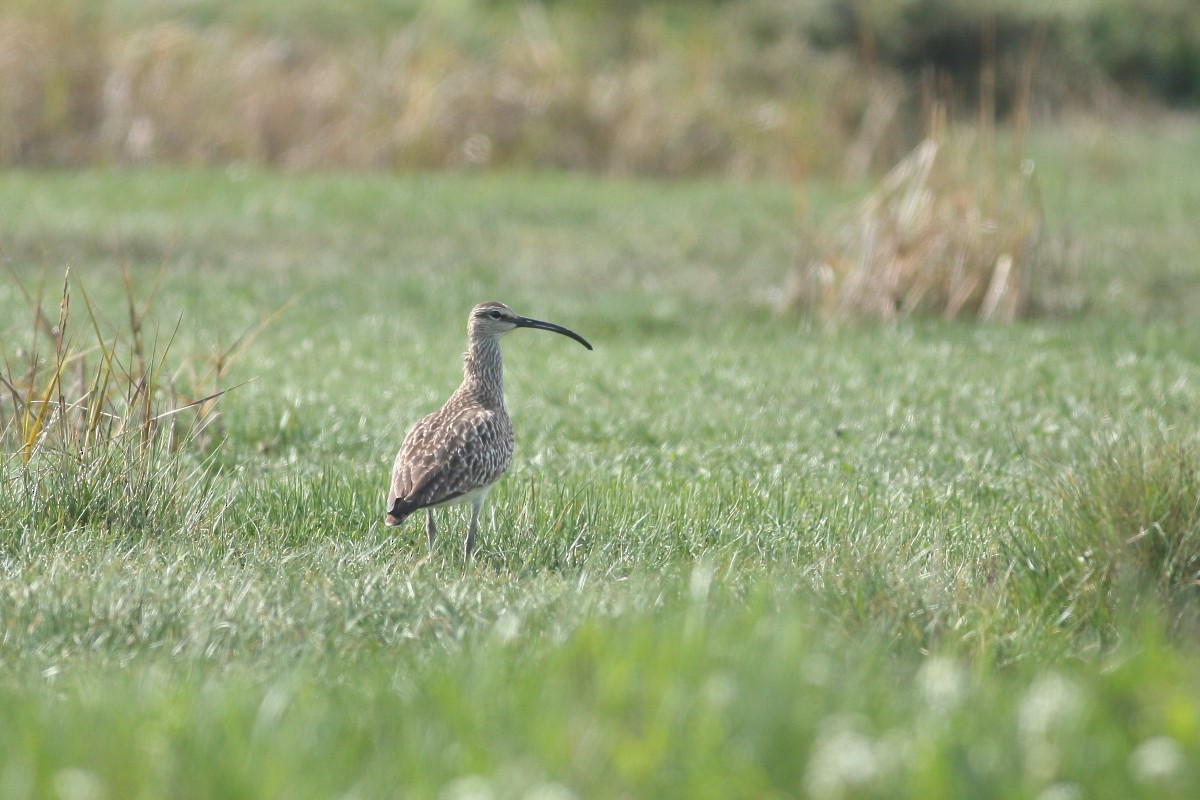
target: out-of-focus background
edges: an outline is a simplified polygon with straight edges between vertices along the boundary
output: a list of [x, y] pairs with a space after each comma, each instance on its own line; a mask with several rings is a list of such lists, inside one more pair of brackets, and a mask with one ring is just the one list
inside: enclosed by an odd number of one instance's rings
[[292, 169], [554, 168], [637, 175], [717, 174], [746, 176], [863, 171], [888, 166], [924, 135], [932, 102], [944, 103], [953, 114], [1032, 118], [1042, 125], [1089, 117], [1110, 124], [1195, 107], [1200, 100], [1200, 6], [1188, 0], [1073, 0], [1069, 2], [940, 0], [354, 0], [243, 0], [7, 0], [0, 9], [0, 165], [248, 164]]
[[[754, 798], [1200, 798], [1200, 4], [1194, 0], [542, 0], [0, 0], [0, 798]], [[465, 514], [442, 510], [432, 548], [416, 518], [397, 530], [382, 526], [389, 467], [409, 425], [441, 404], [460, 379], [467, 310], [486, 298], [575, 329], [596, 346], [591, 353], [564, 338], [520, 330], [504, 341], [505, 386], [517, 440], [513, 466], [487, 497], [473, 562], [462, 559]]]

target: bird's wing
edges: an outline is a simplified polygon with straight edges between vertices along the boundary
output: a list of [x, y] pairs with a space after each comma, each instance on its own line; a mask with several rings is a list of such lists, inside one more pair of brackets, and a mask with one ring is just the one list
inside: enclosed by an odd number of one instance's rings
[[387, 507], [389, 514], [401, 518], [418, 509], [446, 502], [475, 489], [491, 484], [508, 468], [512, 453], [512, 436], [501, 417], [493, 411], [475, 408], [449, 413], [444, 409], [429, 415], [416, 424], [406, 437], [394, 463]]

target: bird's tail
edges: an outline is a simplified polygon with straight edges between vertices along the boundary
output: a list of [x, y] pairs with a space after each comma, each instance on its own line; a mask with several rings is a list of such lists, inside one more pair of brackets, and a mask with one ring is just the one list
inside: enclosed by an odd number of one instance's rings
[[400, 526], [411, 513], [411, 509], [405, 509], [400, 500], [396, 500], [386, 514], [385, 519], [385, 526], [392, 527]]

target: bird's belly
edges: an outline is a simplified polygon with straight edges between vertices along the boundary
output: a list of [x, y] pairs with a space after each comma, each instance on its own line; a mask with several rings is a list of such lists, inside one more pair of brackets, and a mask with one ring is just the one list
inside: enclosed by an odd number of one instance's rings
[[482, 503], [493, 484], [484, 485], [486, 486], [471, 490], [455, 497], [427, 506], [429, 508], [438, 508], [461, 504], [469, 504]]

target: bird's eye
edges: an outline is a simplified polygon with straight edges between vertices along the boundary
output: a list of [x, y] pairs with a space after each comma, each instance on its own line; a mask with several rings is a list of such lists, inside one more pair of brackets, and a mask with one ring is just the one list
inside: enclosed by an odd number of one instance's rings
[[489, 313], [489, 317], [494, 320], [497, 320], [501, 319], [501, 314], [498, 310], [494, 310]]

